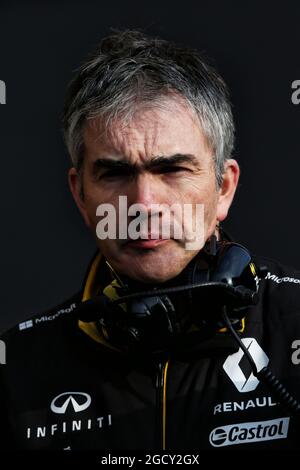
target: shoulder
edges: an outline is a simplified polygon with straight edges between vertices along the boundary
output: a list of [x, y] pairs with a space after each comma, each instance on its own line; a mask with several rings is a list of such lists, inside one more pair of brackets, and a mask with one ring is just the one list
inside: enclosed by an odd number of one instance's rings
[[[300, 269], [287, 265], [283, 264], [276, 260], [266, 257], [254, 255], [253, 258], [255, 262], [258, 266], [266, 266], [268, 269], [268, 274], [266, 275], [266, 279], [278, 283], [276, 284], [286, 283], [290, 283], [290, 282], [298, 284], [300, 281]], [[295, 282], [298, 278], [299, 282]], [[279, 279], [283, 277], [285, 279]]]
[[276, 311], [282, 315], [288, 315], [296, 312], [300, 319], [300, 270], [290, 266], [285, 265], [275, 260], [269, 258], [258, 256], [253, 256], [253, 260], [258, 267], [264, 267], [265, 269], [264, 273], [260, 282], [261, 301], [265, 307], [272, 308], [272, 311]]
[[275, 260], [265, 257], [257, 256], [253, 256], [253, 260], [258, 267], [263, 267], [265, 271], [264, 273], [263, 280], [272, 287], [276, 288], [279, 286], [284, 287], [282, 288], [292, 289], [296, 288], [296, 291], [300, 290], [300, 270], [290, 266], [285, 265]]
[[4, 341], [25, 341], [31, 340], [36, 336], [43, 337], [46, 335], [50, 335], [52, 331], [57, 331], [70, 322], [73, 318], [72, 311], [73, 313], [80, 302], [82, 293], [78, 291], [76, 294], [57, 305], [20, 322], [1, 334], [1, 339]]

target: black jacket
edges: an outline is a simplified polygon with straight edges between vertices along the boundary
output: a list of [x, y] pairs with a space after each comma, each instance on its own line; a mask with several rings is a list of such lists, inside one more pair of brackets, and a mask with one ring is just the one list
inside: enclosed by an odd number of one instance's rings
[[[168, 362], [147, 361], [137, 355], [133, 358], [96, 342], [78, 327], [78, 319], [74, 313], [82, 297], [82, 292], [57, 307], [21, 323], [2, 336], [6, 349], [6, 364], [0, 365], [0, 446], [4, 449], [94, 449], [159, 450], [174, 451], [212, 449], [299, 449], [300, 418], [291, 417], [263, 383], [259, 383], [252, 374], [248, 363], [241, 350], [235, 352], [227, 333], [218, 332], [211, 340], [203, 343], [193, 355], [171, 355]], [[259, 259], [259, 264], [267, 264], [269, 272], [260, 284], [260, 301], [247, 312], [242, 338], [260, 369], [267, 364], [293, 395], [300, 401], [300, 312], [300, 273], [269, 260]]]

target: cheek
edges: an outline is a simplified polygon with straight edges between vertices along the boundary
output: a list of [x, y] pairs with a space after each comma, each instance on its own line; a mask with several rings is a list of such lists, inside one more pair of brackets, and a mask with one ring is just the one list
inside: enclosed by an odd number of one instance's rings
[[[118, 231], [120, 217], [122, 221], [127, 220], [127, 207], [124, 208], [124, 212], [120, 216], [119, 211], [119, 194], [109, 195], [103, 191], [97, 190], [99, 191], [90, 191], [86, 194], [86, 198], [85, 202], [86, 206], [86, 209], [92, 230], [96, 233], [96, 228], [99, 222], [104, 219], [108, 221], [111, 227]], [[99, 240], [99, 242], [101, 245], [109, 247], [111, 241]], [[102, 207], [101, 216], [99, 210], [97, 216], [97, 211], [98, 207], [105, 204], [109, 206], [107, 213], [107, 208]]]
[[99, 202], [98, 198], [96, 198], [89, 194], [86, 194], [85, 203], [86, 205], [86, 209], [90, 219], [94, 221], [95, 219], [96, 221], [96, 211], [99, 204]]
[[215, 222], [216, 218], [217, 207], [218, 195], [214, 182], [201, 188], [196, 192], [190, 192], [189, 199], [195, 204], [203, 204], [204, 206], [203, 211], [204, 209], [204, 221], [206, 230], [210, 230], [212, 224]]
[[84, 199], [86, 210], [89, 216], [89, 218], [95, 222], [98, 217], [96, 214], [97, 209], [100, 204], [105, 204], [109, 203], [115, 206], [115, 202], [116, 196], [111, 194], [111, 191], [104, 191], [99, 185], [92, 182], [88, 182], [85, 186], [84, 191]]
[[211, 188], [209, 193], [206, 194], [206, 197], [204, 202], [205, 206], [205, 210], [206, 218], [210, 219], [214, 218], [217, 210], [217, 205], [218, 195], [214, 186], [213, 188]]
[[189, 185], [189, 189], [185, 192], [184, 197], [184, 202], [189, 202], [195, 204], [204, 204], [204, 209], [205, 213], [211, 212], [211, 209], [216, 207], [218, 192], [217, 194], [216, 187], [213, 180], [205, 183], [201, 182], [193, 182]]

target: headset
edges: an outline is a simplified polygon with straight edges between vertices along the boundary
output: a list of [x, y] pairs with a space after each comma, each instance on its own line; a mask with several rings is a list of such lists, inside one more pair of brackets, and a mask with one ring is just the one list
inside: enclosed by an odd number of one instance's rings
[[244, 246], [229, 240], [217, 241], [213, 235], [203, 248], [177, 277], [165, 283], [151, 286], [140, 283], [125, 277], [120, 278], [109, 265], [114, 280], [97, 296], [80, 304], [75, 311], [82, 322], [96, 322], [105, 338], [118, 348], [130, 354], [140, 353], [159, 356], [189, 343], [192, 337], [198, 341], [216, 333], [221, 328], [225, 328], [243, 351], [251, 366], [253, 374], [267, 385], [272, 393], [292, 415], [300, 416], [300, 404], [275, 377], [269, 368], [265, 367], [259, 371], [250, 353], [241, 340], [238, 332], [241, 321], [249, 307], [254, 306], [259, 301], [259, 283], [268, 270], [265, 266], [257, 266], [248, 250]]
[[246, 308], [257, 303], [259, 282], [258, 269], [252, 260], [249, 252], [243, 246], [233, 242], [225, 241], [217, 242], [214, 236], [181, 273], [175, 278], [163, 284], [147, 286], [145, 291], [145, 285], [125, 277], [121, 278], [112, 269], [113, 281], [100, 295], [82, 303], [78, 308], [79, 320], [87, 322], [98, 321], [106, 338], [117, 346], [129, 351], [133, 351], [137, 349], [154, 353], [171, 348], [179, 344], [181, 338], [192, 330], [198, 329], [201, 333], [225, 326], [222, 320], [223, 305], [229, 310], [232, 323], [237, 325], [244, 315]]

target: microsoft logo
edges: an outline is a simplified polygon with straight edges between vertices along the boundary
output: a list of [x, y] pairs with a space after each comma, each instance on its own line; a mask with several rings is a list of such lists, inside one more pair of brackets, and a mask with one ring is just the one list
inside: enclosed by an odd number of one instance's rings
[[19, 330], [22, 330], [33, 327], [33, 322], [32, 320], [28, 320], [28, 321], [23, 322], [19, 324]]

